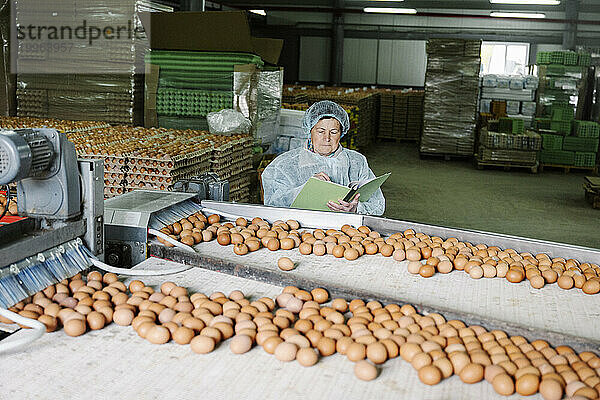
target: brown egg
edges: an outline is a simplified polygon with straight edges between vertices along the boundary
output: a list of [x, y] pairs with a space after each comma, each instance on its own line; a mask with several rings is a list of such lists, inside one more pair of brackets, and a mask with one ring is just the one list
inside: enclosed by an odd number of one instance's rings
[[407, 266], [407, 271], [412, 274], [419, 274], [419, 272], [422, 266], [423, 266], [420, 261], [409, 261], [408, 265]]
[[167, 343], [170, 339], [170, 331], [165, 326], [155, 325], [148, 331], [145, 337], [150, 343], [157, 344], [162, 344]]
[[203, 232], [202, 230], [202, 240], [205, 242], [209, 242], [213, 240], [213, 234], [212, 232], [208, 230], [204, 230]]
[[113, 315], [113, 321], [118, 325], [122, 326], [126, 326], [131, 325], [132, 322], [135, 315], [134, 314], [130, 309], [122, 308], [124, 309], [119, 309], [114, 312]]
[[483, 367], [479, 364], [474, 363], [470, 363], [463, 368], [462, 369], [459, 374], [462, 381], [465, 383], [471, 384], [479, 382], [483, 379], [484, 375], [484, 371]]
[[104, 328], [105, 324], [106, 324], [106, 320], [105, 316], [101, 313], [97, 311], [93, 311], [89, 313], [88, 313], [86, 317], [87, 322], [90, 329], [93, 330], [98, 330]]
[[405, 253], [406, 257], [409, 261], [417, 261], [421, 260], [421, 253], [418, 249], [412, 248], [408, 248]]
[[442, 374], [440, 370], [435, 366], [431, 365], [427, 365], [418, 370], [418, 374], [419, 378], [424, 384], [429, 385], [435, 385], [440, 382], [442, 378]]
[[295, 264], [290, 258], [286, 257], [281, 257], [278, 261], [278, 266], [281, 270], [286, 271], [290, 271], [294, 269], [295, 268]]
[[266, 352], [270, 354], [274, 354], [275, 350], [278, 346], [279, 344], [283, 343], [283, 340], [278, 336], [274, 336], [266, 339], [263, 344], [263, 348]]
[[557, 282], [559, 287], [566, 290], [570, 289], [574, 286], [574, 282], [573, 278], [567, 275], [563, 275], [558, 278]]
[[535, 375], [531, 374], [525, 374], [516, 380], [515, 386], [517, 393], [524, 396], [528, 396], [534, 394], [538, 391], [539, 385], [539, 377]]
[[193, 338], [190, 342], [190, 346], [193, 351], [198, 354], [206, 354], [211, 352], [214, 350], [216, 342], [213, 338], [209, 336], [200, 335]]
[[[355, 260], [359, 257], [359, 253], [356, 249], [352, 248], [351, 248], [344, 251], [343, 256], [346, 260], [351, 261]], [[334, 255], [335, 257], [335, 252]]]
[[327, 249], [325, 245], [323, 244], [316, 244], [313, 246], [312, 253], [318, 256], [322, 256], [326, 254], [327, 253]]
[[215, 224], [219, 222], [220, 222], [220, 216], [216, 214], [211, 214], [213, 215], [208, 216], [207, 220], [210, 225]]
[[374, 380], [377, 376], [378, 372], [376, 367], [372, 364], [365, 360], [357, 362], [354, 367], [354, 372], [356, 377], [361, 380], [365, 381], [369, 381]]
[[85, 333], [86, 329], [86, 321], [76, 318], [74, 318], [69, 320], [64, 323], [64, 330], [67, 335], [74, 337], [79, 336]]
[[588, 280], [583, 284], [582, 289], [584, 293], [589, 294], [596, 294], [600, 292], [600, 280], [597, 278], [593, 278]]
[[542, 396], [544, 400], [559, 400], [563, 398], [563, 387], [557, 380], [551, 379], [542, 379], [542, 380], [539, 386], [539, 391]]
[[235, 245], [236, 244], [240, 244], [244, 242], [244, 236], [238, 233], [232, 233], [230, 236], [230, 243]]
[[506, 274], [506, 278], [509, 282], [513, 283], [517, 283], [521, 282], [524, 278], [524, 276], [523, 272], [517, 269], [511, 268], [510, 268]]
[[177, 343], [182, 345], [189, 344], [194, 337], [195, 335], [194, 331], [192, 329], [185, 327], [181, 326], [183, 327], [177, 327], [173, 333], [172, 331], [172, 339]]
[[366, 349], [366, 355], [369, 360], [375, 364], [381, 364], [386, 361], [388, 357], [386, 348], [383, 344], [379, 342], [375, 342], [368, 345]]
[[317, 346], [318, 349], [321, 356], [327, 356], [331, 355], [335, 353], [335, 340], [327, 337], [323, 337], [318, 341]]
[[293, 239], [289, 238], [285, 238], [280, 240], [280, 246], [282, 250], [290, 250], [294, 248], [295, 247], [295, 243]]
[[237, 243], [234, 247], [234, 253], [237, 255], [246, 255], [249, 251], [248, 247], [246, 244], [242, 243], [238, 244]]
[[235, 354], [242, 354], [248, 352], [252, 347], [253, 341], [249, 336], [242, 334], [238, 334], [233, 337], [230, 342], [230, 350]]
[[309, 347], [305, 348], [300, 348], [296, 355], [296, 359], [300, 365], [307, 367], [311, 366], [316, 364], [318, 360], [318, 356], [317, 352], [313, 349]]
[[515, 385], [513, 380], [508, 374], [504, 373], [497, 374], [494, 378], [492, 382], [493, 387], [495, 391], [499, 394], [504, 396], [508, 396], [512, 395], [515, 391]]
[[428, 264], [424, 264], [426, 265], [422, 265], [419, 269], [419, 273], [422, 277], [427, 278], [432, 277], [435, 273], [435, 268], [432, 266]]
[[316, 288], [311, 291], [311, 292], [314, 302], [315, 300], [318, 304], [322, 304], [328, 301], [329, 297], [328, 291], [322, 288]]
[[[332, 252], [333, 256], [337, 258], [341, 258], [344, 257], [345, 249], [345, 247], [340, 245], [337, 245], [333, 247]], [[357, 251], [356, 253], [358, 253]]]
[[379, 251], [385, 257], [390, 257], [394, 251], [394, 247], [388, 244], [383, 244], [385, 245], [382, 245]]
[[57, 319], [53, 316], [45, 314], [43, 314], [38, 317], [38, 320], [46, 326], [46, 332], [52, 332], [56, 330], [58, 325], [58, 323]]
[[363, 246], [365, 246], [365, 253], [368, 255], [372, 255], [376, 254], [379, 250], [378, 246], [375, 243], [371, 242], [370, 242]]
[[278, 239], [274, 238], [270, 238], [267, 243], [267, 246], [266, 246], [269, 250], [274, 251], [279, 250], [280, 247], [280, 243]]
[[307, 255], [312, 253], [312, 245], [308, 243], [304, 242], [305, 243], [301, 243], [299, 247], [299, 252], [304, 255]]
[[404, 261], [406, 258], [406, 254], [404, 250], [402, 249], [396, 249], [392, 254], [394, 260], [399, 261]]
[[231, 242], [231, 238], [229, 234], [225, 233], [222, 233], [217, 236], [217, 241], [220, 245], [225, 246], [229, 245]]
[[277, 359], [281, 361], [287, 362], [292, 361], [296, 358], [296, 356], [298, 349], [297, 345], [292, 343], [282, 342], [275, 348], [274, 354]]
[[366, 347], [364, 344], [358, 343], [353, 343], [347, 348], [346, 353], [346, 355], [350, 361], [357, 361], [364, 360], [366, 357]]

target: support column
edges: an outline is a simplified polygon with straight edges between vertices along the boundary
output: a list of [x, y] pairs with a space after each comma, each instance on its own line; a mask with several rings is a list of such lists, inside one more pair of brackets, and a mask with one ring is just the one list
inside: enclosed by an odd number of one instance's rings
[[579, 14], [579, 0], [565, 0], [565, 18], [570, 21], [565, 25], [565, 30], [563, 34], [563, 48], [569, 50], [575, 50], [577, 43], [577, 22]]
[[[333, 15], [331, 45], [330, 82], [334, 85], [340, 85], [342, 81], [343, 71], [343, 59], [344, 37], [344, 18], [343, 13], [335, 11]], [[341, 10], [344, 6], [344, 0], [334, 0], [333, 5], [336, 10]]]

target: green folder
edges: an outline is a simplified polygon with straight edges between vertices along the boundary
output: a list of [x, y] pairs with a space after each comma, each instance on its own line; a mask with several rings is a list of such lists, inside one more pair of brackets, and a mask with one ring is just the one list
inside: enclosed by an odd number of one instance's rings
[[376, 192], [392, 173], [388, 173], [381, 176], [362, 182], [352, 183], [350, 187], [327, 181], [323, 181], [313, 177], [309, 179], [295, 199], [291, 206], [293, 208], [306, 209], [320, 211], [331, 211], [327, 206], [328, 201], [332, 201], [336, 202], [340, 199], [347, 201], [351, 201], [358, 192], [360, 195], [359, 201], [364, 202], [368, 201], [372, 195]]

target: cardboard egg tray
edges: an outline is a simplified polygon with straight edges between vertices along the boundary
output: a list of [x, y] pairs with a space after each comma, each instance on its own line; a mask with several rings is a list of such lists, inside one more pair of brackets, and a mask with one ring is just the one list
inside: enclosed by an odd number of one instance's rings
[[51, 128], [63, 133], [68, 133], [70, 137], [78, 133], [85, 132], [97, 129], [108, 127], [109, 125], [105, 123], [97, 121], [76, 121], [52, 119], [46, 119], [26, 117], [0, 117], [0, 128], [9, 129], [40, 128]]

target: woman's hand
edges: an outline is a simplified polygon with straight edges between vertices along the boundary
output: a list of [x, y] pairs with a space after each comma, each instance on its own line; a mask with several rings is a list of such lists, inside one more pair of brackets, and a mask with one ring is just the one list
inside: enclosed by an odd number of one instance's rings
[[323, 181], [331, 181], [330, 177], [326, 174], [324, 172], [320, 172], [314, 175], [313, 176], [313, 177]]
[[352, 202], [346, 202], [340, 199], [338, 203], [330, 201], [327, 204], [328, 208], [333, 211], [339, 212], [356, 213], [359, 200], [360, 194], [357, 194]]

